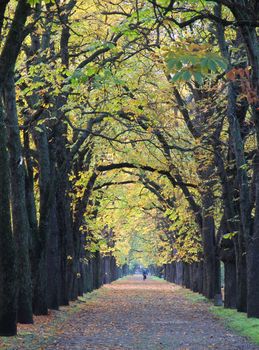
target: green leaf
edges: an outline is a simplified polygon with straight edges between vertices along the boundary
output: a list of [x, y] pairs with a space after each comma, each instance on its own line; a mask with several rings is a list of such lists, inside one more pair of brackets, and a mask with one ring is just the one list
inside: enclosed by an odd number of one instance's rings
[[110, 42], [109, 42], [105, 44], [105, 47], [107, 47], [111, 49], [115, 48], [116, 46], [114, 43]]
[[178, 70], [182, 68], [183, 66], [181, 62], [182, 61], [178, 61], [176, 64], [176, 67]]
[[208, 58], [206, 57], [204, 58], [202, 58], [200, 62], [202, 68], [208, 68]]
[[203, 77], [201, 73], [197, 71], [198, 72], [194, 72], [193, 75], [195, 79], [196, 82], [200, 85], [204, 84], [203, 83]]
[[188, 71], [184, 71], [182, 75], [182, 79], [186, 81], [189, 81], [191, 78], [191, 73]]
[[170, 0], [158, 0], [158, 4], [161, 6], [166, 7], [170, 4]]
[[170, 57], [167, 61], [167, 66], [169, 70], [173, 69], [175, 66], [177, 62], [175, 59], [171, 58]]
[[46, 3], [50, 3], [54, 1], [51, 0], [27, 0], [28, 3], [33, 7], [37, 6], [35, 5], [42, 3], [40, 2]]
[[235, 232], [227, 233], [229, 234], [224, 234], [223, 237], [225, 239], [231, 239], [237, 235], [238, 233], [236, 230]]
[[217, 64], [218, 66], [224, 70], [226, 70], [228, 66], [228, 65], [227, 61], [222, 58], [218, 57], [219, 58], [215, 58], [214, 60]]
[[182, 76], [182, 72], [177, 72], [176, 75], [175, 73], [171, 79], [172, 82], [176, 82], [176, 81], [180, 80], [181, 76]]
[[214, 72], [217, 71], [217, 65], [214, 60], [210, 59], [208, 59], [208, 67], [210, 70]]

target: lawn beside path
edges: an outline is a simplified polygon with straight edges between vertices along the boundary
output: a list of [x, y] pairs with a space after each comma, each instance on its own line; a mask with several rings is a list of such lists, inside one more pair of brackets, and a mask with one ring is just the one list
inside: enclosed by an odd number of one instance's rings
[[74, 303], [70, 309], [64, 309], [51, 315], [48, 322], [43, 326], [40, 321], [33, 326], [26, 326], [15, 340], [7, 340], [11, 342], [17, 342], [4, 348], [0, 340], [0, 349], [17, 350], [52, 350], [56, 349], [61, 350], [167, 350], [171, 349], [194, 350], [212, 349], [229, 350], [241, 349], [246, 350], [259, 349], [259, 346], [251, 344], [244, 338], [225, 328], [222, 322], [210, 312], [210, 305], [207, 303], [191, 300], [182, 288], [158, 279], [149, 278], [144, 282], [140, 276], [131, 276], [108, 285], [88, 295], [78, 303]]

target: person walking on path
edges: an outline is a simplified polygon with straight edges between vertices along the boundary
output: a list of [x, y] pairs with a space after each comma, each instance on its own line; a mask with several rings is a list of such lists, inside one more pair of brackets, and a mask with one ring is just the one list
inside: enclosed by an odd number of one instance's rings
[[148, 273], [146, 269], [143, 269], [143, 273], [142, 271], [143, 276], [143, 280], [146, 280], [147, 276]]

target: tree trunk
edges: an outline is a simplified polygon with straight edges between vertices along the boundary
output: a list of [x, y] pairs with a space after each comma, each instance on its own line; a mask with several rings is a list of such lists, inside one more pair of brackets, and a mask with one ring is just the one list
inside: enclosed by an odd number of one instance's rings
[[35, 263], [37, 267], [37, 272], [34, 283], [34, 293], [33, 308], [36, 315], [48, 315], [47, 288], [47, 263], [46, 256], [47, 244], [50, 228], [50, 218], [52, 191], [51, 183], [54, 175], [51, 172], [51, 168], [50, 155], [47, 134], [46, 127], [42, 125], [39, 132], [36, 132], [36, 137], [35, 135], [39, 161], [39, 175], [40, 197], [40, 207], [39, 230], [39, 237], [37, 246], [36, 259]]
[[[247, 255], [245, 245], [244, 238], [242, 234], [240, 234], [234, 241], [235, 246], [236, 266], [237, 291], [236, 296], [237, 310], [240, 312], [246, 312], [247, 310]], [[242, 231], [242, 228], [240, 228], [240, 231]]]
[[29, 254], [29, 224], [26, 204], [25, 187], [25, 171], [20, 137], [17, 112], [16, 107], [16, 98], [14, 80], [12, 73], [6, 80], [5, 85], [5, 103], [6, 117], [9, 125], [8, 132], [8, 148], [10, 156], [10, 170], [11, 192], [12, 221], [13, 227], [13, 233], [15, 238], [17, 255], [18, 289], [18, 309], [17, 316], [20, 323], [33, 323], [32, 306], [32, 291], [31, 274]]
[[[68, 159], [69, 155], [68, 152], [66, 136], [67, 130], [67, 126], [61, 122], [56, 127], [56, 138], [57, 172], [58, 180], [56, 190], [57, 216], [59, 231], [59, 240], [61, 251], [61, 272], [62, 276], [61, 283], [61, 305], [67, 305], [71, 299], [75, 299], [75, 296], [72, 295], [74, 278], [76, 278], [76, 270], [78, 262], [75, 255], [75, 248], [73, 238], [73, 229], [71, 207], [71, 200], [69, 197], [68, 193], [70, 189], [70, 185], [68, 177], [69, 169], [71, 165], [72, 159]], [[57, 101], [59, 109], [61, 107], [62, 99], [61, 96]], [[57, 111], [59, 118], [60, 116], [60, 110]]]
[[200, 261], [198, 267], [198, 274], [199, 278], [198, 283], [198, 292], [201, 293], [203, 292], [203, 280], [204, 282], [203, 275], [204, 277], [203, 268], [203, 261]]
[[60, 271], [61, 265], [60, 259], [61, 259], [60, 253], [59, 240], [59, 229], [57, 221], [56, 212], [56, 198], [54, 197], [51, 207], [50, 220], [50, 229], [49, 236], [47, 242], [47, 298], [48, 308], [58, 310], [60, 305], [61, 281], [62, 276]]
[[224, 264], [224, 307], [226, 308], [230, 308], [235, 309], [236, 307], [236, 293], [237, 289], [236, 280], [236, 265], [234, 261], [226, 261]]
[[193, 292], [198, 292], [199, 290], [199, 263], [196, 262], [192, 264], [192, 288]]
[[26, 196], [26, 200], [28, 216], [30, 231], [29, 240], [30, 244], [29, 248], [30, 252], [30, 260], [32, 280], [33, 290], [33, 301], [34, 299], [34, 287], [37, 282], [38, 268], [38, 254], [39, 236], [37, 214], [34, 191], [34, 178], [33, 167], [31, 159], [30, 146], [30, 142], [28, 130], [24, 130], [24, 150], [26, 161], [26, 168], [27, 170], [25, 182]]
[[203, 264], [204, 272], [204, 295], [209, 299], [213, 299], [215, 295], [216, 268], [215, 263], [215, 253], [216, 255], [215, 248], [216, 250], [215, 243], [215, 233], [214, 218], [210, 213], [213, 203], [213, 201], [210, 193], [206, 191], [202, 196], [203, 206], [203, 211], [202, 218], [203, 216], [202, 233], [203, 250], [204, 258], [204, 266]]
[[188, 263], [183, 263], [183, 285], [187, 288], [189, 289], [190, 287], [190, 267]]
[[101, 259], [100, 252], [98, 251], [96, 252], [95, 252], [93, 260], [93, 289], [97, 289], [101, 287], [102, 282], [101, 281]]
[[179, 285], [182, 285], [183, 283], [183, 263], [181, 262], [176, 262], [176, 276], [175, 283]]
[[91, 292], [93, 289], [93, 263], [92, 259], [88, 257], [87, 272], [87, 292]]
[[4, 124], [4, 116], [2, 103], [1, 85], [0, 87], [0, 194], [1, 192], [0, 208], [0, 273], [0, 336], [11, 336], [16, 335], [17, 331], [16, 322], [16, 314], [17, 310], [16, 299], [17, 286], [15, 268], [15, 250], [11, 227], [10, 210], [10, 187], [9, 166], [7, 148], [6, 130]]
[[226, 220], [222, 221], [221, 229], [222, 229], [221, 237], [220, 250], [220, 257], [224, 265], [224, 308], [236, 308], [237, 302], [236, 303], [237, 297], [237, 276], [236, 257], [234, 244], [233, 239], [228, 239], [224, 238], [224, 234], [228, 233], [226, 225], [225, 227]]
[[254, 221], [253, 234], [252, 236], [248, 238], [247, 255], [247, 313], [248, 317], [255, 317], [259, 318], [259, 151], [258, 151], [254, 161], [255, 163], [255, 185], [256, 209]]

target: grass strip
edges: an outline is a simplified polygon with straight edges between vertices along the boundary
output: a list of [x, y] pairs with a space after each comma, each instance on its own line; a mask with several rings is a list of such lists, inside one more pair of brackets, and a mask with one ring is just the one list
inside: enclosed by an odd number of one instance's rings
[[227, 327], [231, 328], [239, 334], [245, 336], [253, 342], [259, 345], [259, 319], [255, 318], [248, 318], [246, 313], [238, 312], [233, 309], [226, 309], [223, 307], [219, 307], [211, 306], [210, 309], [211, 312], [218, 317], [223, 320]]
[[185, 297], [189, 300], [194, 303], [199, 303], [199, 302], [211, 304], [208, 310], [214, 315], [223, 321], [226, 327], [233, 330], [238, 334], [247, 338], [255, 344], [259, 344], [259, 319], [255, 318], [248, 318], [246, 313], [240, 312], [234, 309], [227, 309], [222, 306], [213, 306], [211, 302], [206, 298], [198, 293], [195, 293], [187, 289], [183, 289]]

